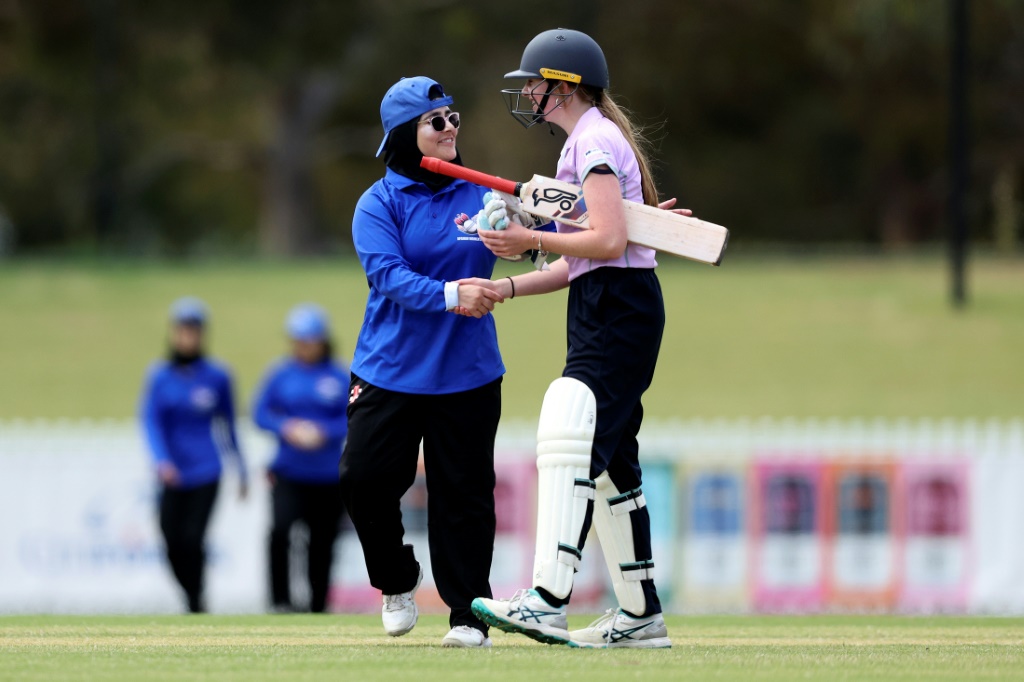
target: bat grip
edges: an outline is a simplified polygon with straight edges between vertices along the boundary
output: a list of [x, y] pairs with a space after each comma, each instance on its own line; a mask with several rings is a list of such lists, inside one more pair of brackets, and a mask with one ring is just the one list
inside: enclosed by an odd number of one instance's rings
[[432, 172], [464, 180], [516, 196], [519, 196], [522, 184], [514, 181], [505, 179], [431, 157], [424, 156], [420, 163], [421, 167]]

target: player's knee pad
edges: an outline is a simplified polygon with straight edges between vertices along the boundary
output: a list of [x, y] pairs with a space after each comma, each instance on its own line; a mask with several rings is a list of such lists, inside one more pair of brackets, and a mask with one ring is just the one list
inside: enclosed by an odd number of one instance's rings
[[646, 601], [641, 581], [653, 577], [654, 562], [648, 557], [637, 558], [633, 524], [631, 516], [645, 506], [646, 502], [641, 488], [620, 492], [606, 472], [596, 478], [595, 502], [593, 521], [611, 577], [613, 588], [621, 608], [638, 616], [646, 611]]
[[534, 573], [535, 585], [542, 587], [558, 598], [566, 598], [571, 591], [574, 572], [578, 570], [581, 552], [583, 526], [590, 506], [593, 502], [595, 483], [590, 477], [591, 452], [596, 422], [596, 400], [592, 391], [581, 381], [563, 377], [552, 382], [544, 397], [538, 428], [537, 460], [538, 474], [538, 501], [537, 534]]

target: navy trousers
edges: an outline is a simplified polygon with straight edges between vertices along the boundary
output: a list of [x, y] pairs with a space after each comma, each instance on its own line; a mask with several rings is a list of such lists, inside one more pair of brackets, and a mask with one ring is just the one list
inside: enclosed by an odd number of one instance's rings
[[[642, 487], [642, 478], [637, 437], [643, 418], [642, 396], [652, 383], [665, 323], [664, 303], [660, 284], [653, 269], [602, 267], [574, 279], [569, 288], [567, 323], [567, 356], [563, 376], [583, 381], [596, 396], [597, 414], [590, 475], [592, 479], [606, 472], [619, 491], [624, 492]], [[637, 561], [652, 560], [649, 511], [644, 507], [630, 514]], [[640, 616], [660, 613], [662, 609], [653, 580], [643, 580], [642, 585], [646, 599], [646, 613], [632, 615]], [[592, 521], [592, 506], [586, 517], [579, 544], [581, 550]]]

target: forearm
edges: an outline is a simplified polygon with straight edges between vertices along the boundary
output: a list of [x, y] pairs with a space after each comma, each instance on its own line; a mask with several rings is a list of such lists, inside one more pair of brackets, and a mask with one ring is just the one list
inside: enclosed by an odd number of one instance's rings
[[539, 295], [553, 292], [565, 288], [568, 284], [568, 265], [563, 259], [559, 259], [550, 265], [549, 269], [545, 271], [533, 271], [496, 281], [500, 292], [506, 299], [525, 296]]
[[628, 243], [625, 211], [623, 207], [619, 184], [615, 175], [591, 172], [583, 181], [583, 194], [589, 210], [589, 229], [573, 232], [538, 235], [538, 241], [542, 241], [544, 250], [562, 255], [602, 260], [614, 259], [622, 256]]
[[539, 248], [554, 254], [600, 260], [607, 260], [620, 257], [624, 253], [627, 243], [624, 226], [620, 230], [610, 229], [586, 229], [575, 232], [537, 232], [533, 238], [534, 248]]

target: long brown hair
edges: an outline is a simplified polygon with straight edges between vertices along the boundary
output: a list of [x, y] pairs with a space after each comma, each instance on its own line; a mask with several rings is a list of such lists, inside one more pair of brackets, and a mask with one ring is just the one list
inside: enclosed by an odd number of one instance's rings
[[620, 130], [629, 144], [638, 162], [640, 171], [642, 193], [645, 205], [658, 206], [658, 193], [651, 169], [650, 159], [648, 153], [651, 145], [648, 139], [644, 137], [642, 128], [633, 122], [627, 110], [618, 104], [606, 90], [582, 85], [578, 90], [593, 103], [603, 115], [614, 123]]

